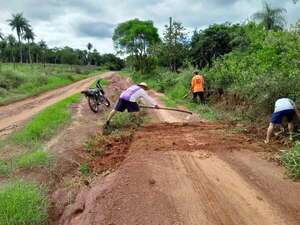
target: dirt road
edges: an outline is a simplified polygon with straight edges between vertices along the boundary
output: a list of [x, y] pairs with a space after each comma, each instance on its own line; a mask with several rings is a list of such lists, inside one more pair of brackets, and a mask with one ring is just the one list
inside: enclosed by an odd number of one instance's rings
[[[104, 177], [100, 176], [92, 183], [82, 189], [77, 196], [75, 201], [66, 208], [58, 224], [65, 225], [186, 225], [300, 225], [300, 184], [284, 178], [284, 169], [261, 158], [261, 153], [267, 151], [265, 147], [241, 134], [234, 134], [226, 126], [218, 124], [200, 121], [186, 124], [181, 114], [163, 111], [155, 111], [155, 122], [139, 129], [134, 136], [125, 160], [116, 171]], [[125, 81], [121, 78], [115, 78], [110, 87], [117, 89], [119, 85], [124, 85]], [[120, 148], [122, 143], [114, 143], [112, 147], [116, 150]]]
[[[0, 137], [8, 134], [22, 125], [23, 122], [31, 118], [31, 117], [45, 108], [59, 101], [77, 93], [78, 93], [91, 85], [98, 77], [90, 77], [67, 86], [56, 89], [42, 94], [38, 96], [26, 99], [9, 105], [0, 107]], [[107, 73], [102, 76], [107, 76], [112, 73]]]

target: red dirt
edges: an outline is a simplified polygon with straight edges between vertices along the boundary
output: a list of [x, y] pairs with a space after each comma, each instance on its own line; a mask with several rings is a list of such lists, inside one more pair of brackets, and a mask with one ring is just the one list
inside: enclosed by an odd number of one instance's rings
[[[97, 157], [92, 169], [101, 171], [108, 165], [118, 169], [106, 176], [99, 176], [78, 194], [75, 201], [67, 207], [58, 224], [63, 225], [105, 225], [138, 224], [154, 225], [161, 224], [165, 225], [184, 224], [189, 225], [193, 224], [218, 225], [247, 224], [268, 225], [272, 224], [293, 225], [299, 224], [300, 218], [300, 185], [285, 178], [283, 168], [277, 166], [272, 163], [262, 159], [261, 155], [267, 149], [245, 136], [229, 133], [226, 126], [212, 123], [204, 122], [185, 123], [183, 118], [170, 112], [155, 111], [156, 117], [163, 121], [182, 122], [169, 124], [152, 124], [144, 126], [136, 132], [128, 150], [128, 139], [124, 142], [112, 142], [110, 146], [106, 146], [109, 156], [103, 156], [100, 163]], [[114, 77], [114, 85], [123, 84], [122, 79]], [[116, 162], [114, 156], [118, 156]]]

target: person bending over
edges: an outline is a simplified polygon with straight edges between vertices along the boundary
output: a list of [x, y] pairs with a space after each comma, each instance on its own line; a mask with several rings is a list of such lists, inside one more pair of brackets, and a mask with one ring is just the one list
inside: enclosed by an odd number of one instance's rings
[[158, 109], [159, 108], [158, 104], [145, 92], [149, 89], [147, 84], [145, 82], [141, 82], [143, 83], [133, 85], [131, 86], [126, 90], [122, 92], [116, 105], [114, 109], [110, 112], [106, 122], [105, 127], [107, 127], [110, 123], [110, 122], [114, 115], [118, 112], [124, 112], [126, 109], [129, 113], [133, 113], [141, 111], [137, 102], [140, 98], [144, 99], [145, 103], [149, 106], [152, 106]]
[[293, 121], [294, 116], [296, 115], [300, 118], [300, 114], [296, 107], [295, 103], [290, 99], [288, 98], [279, 98], [275, 103], [275, 109], [272, 115], [271, 123], [270, 123], [267, 131], [267, 135], [265, 141], [266, 144], [268, 144], [272, 135], [274, 128], [275, 125], [281, 125], [282, 123], [283, 118], [286, 117], [288, 122], [288, 126], [290, 137], [291, 141], [292, 140], [293, 128], [294, 128]]

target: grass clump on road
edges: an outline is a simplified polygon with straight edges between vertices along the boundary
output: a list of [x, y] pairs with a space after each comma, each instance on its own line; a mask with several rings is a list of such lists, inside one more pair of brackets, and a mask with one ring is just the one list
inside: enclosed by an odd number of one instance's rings
[[284, 153], [282, 159], [283, 162], [285, 167], [287, 168], [289, 177], [290, 177], [295, 180], [300, 179], [300, 142], [297, 142], [295, 145], [291, 150]]
[[20, 156], [16, 159], [16, 167], [19, 168], [27, 168], [31, 169], [33, 168], [46, 166], [50, 164], [53, 158], [49, 153], [49, 152], [42, 150], [36, 150], [38, 151], [34, 151], [27, 153], [26, 153]]
[[11, 140], [14, 144], [23, 145], [27, 147], [31, 147], [39, 146], [42, 142], [50, 139], [57, 131], [60, 128], [71, 120], [71, 113], [70, 106], [75, 103], [79, 102], [81, 97], [80, 94], [76, 94], [57, 103], [47, 108], [36, 116], [33, 120], [26, 125], [22, 130], [15, 133], [11, 136]]
[[40, 225], [44, 224], [47, 220], [47, 205], [48, 207], [46, 196], [42, 192], [37, 185], [20, 180], [11, 182], [3, 186], [0, 190], [0, 225]]

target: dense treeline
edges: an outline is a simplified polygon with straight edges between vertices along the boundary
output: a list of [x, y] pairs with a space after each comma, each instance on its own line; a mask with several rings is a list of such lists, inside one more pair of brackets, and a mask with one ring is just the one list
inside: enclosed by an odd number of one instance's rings
[[91, 43], [87, 43], [87, 50], [74, 49], [69, 47], [59, 48], [49, 48], [44, 40], [35, 43], [35, 35], [32, 27], [27, 19], [20, 13], [12, 15], [11, 19], [7, 20], [13, 31], [16, 31], [17, 39], [13, 34], [5, 35], [0, 31], [0, 61], [7, 63], [28, 63], [59, 64], [82, 65], [87, 65], [104, 66], [111, 70], [119, 70], [123, 68], [124, 64], [123, 60], [113, 54], [101, 54], [95, 49]]
[[[171, 19], [169, 24], [165, 28], [162, 39], [154, 39], [150, 41], [149, 37], [155, 37], [155, 30], [152, 23], [146, 22], [151, 28], [143, 26], [144, 21], [135, 20], [135, 25], [128, 21], [120, 25], [124, 28], [122, 37], [124, 41], [121, 46], [118, 39], [114, 39], [116, 46], [127, 53], [134, 52], [126, 60], [128, 67], [135, 69], [134, 79], [139, 80], [146, 79], [157, 89], [170, 94], [175, 99], [181, 99], [187, 94], [193, 70], [198, 69], [205, 75], [207, 93], [211, 102], [215, 100], [225, 100], [231, 108], [235, 105], [240, 105], [242, 110], [251, 118], [256, 119], [258, 114], [271, 112], [275, 99], [281, 96], [288, 96], [300, 103], [300, 21], [287, 29], [285, 20], [286, 10], [281, 8], [273, 8], [269, 3], [264, 3], [262, 11], [255, 13], [252, 19], [240, 24], [225, 23], [221, 24], [214, 24], [203, 30], [195, 30], [190, 39], [182, 24]], [[136, 66], [134, 46], [140, 44], [140, 39], [145, 40], [143, 57], [147, 64], [148, 68], [143, 68]], [[135, 35], [131, 30], [135, 30], [137, 22], [139, 27], [138, 31]]]

